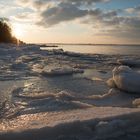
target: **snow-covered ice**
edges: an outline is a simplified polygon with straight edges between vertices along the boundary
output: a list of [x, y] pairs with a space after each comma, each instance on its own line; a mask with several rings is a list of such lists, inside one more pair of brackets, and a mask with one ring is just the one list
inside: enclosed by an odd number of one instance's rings
[[[53, 140], [60, 140], [64, 139], [69, 140], [83, 140], [88, 139], [92, 140], [103, 139], [117, 139], [121, 138], [126, 139], [130, 139], [134, 137], [138, 140], [139, 136], [139, 110], [139, 94], [125, 94], [129, 92], [139, 93], [139, 67], [132, 67], [132, 69], [126, 66], [117, 66], [124, 63], [117, 62], [117, 60], [125, 60], [131, 57], [134, 60], [139, 60], [140, 57], [135, 55], [116, 55], [94, 54], [86, 54], [70, 52], [67, 52], [61, 49], [41, 50], [40, 45], [30, 44], [26, 44], [19, 46], [11, 44], [0, 44], [0, 139], [5, 140], [11, 139], [40, 140], [48, 139]], [[114, 89], [110, 89], [106, 82], [110, 78], [111, 78], [108, 82]]]
[[26, 115], [22, 115], [13, 120], [3, 121], [0, 127], [0, 138], [4, 140], [8, 140], [13, 139], [15, 140], [20, 139], [32, 140], [31, 139], [38, 140], [51, 139], [49, 140], [68, 139], [76, 139], [81, 140], [90, 139], [94, 140], [115, 139], [123, 138], [124, 140], [131, 139], [132, 139], [133, 136], [137, 140], [139, 139], [139, 132], [140, 128], [139, 124], [140, 120], [140, 116], [139, 109], [119, 108], [105, 107], [107, 108], [101, 107], [95, 107], [93, 108], [80, 110], [76, 110], [63, 112], [53, 112], [33, 114]]
[[140, 93], [140, 73], [138, 72], [133, 71], [132, 69], [127, 66], [118, 66], [120, 67], [115, 67], [112, 72], [113, 74], [113, 78], [106, 82], [111, 86], [114, 87], [116, 86], [119, 89], [127, 92], [134, 93]]

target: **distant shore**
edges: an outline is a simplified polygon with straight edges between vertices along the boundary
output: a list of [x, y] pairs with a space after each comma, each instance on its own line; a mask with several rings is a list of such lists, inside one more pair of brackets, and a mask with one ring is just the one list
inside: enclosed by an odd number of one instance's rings
[[[92, 43], [94, 44], [90, 43], [36, 43], [39, 44], [43, 45], [41, 44], [53, 45], [51, 46], [56, 45], [95, 45], [102, 46], [100, 45], [109, 46], [107, 45], [114, 46], [123, 46], [121, 45], [126, 46], [140, 46], [140, 44], [96, 44]], [[29, 42], [29, 44], [30, 44], [30, 43]]]

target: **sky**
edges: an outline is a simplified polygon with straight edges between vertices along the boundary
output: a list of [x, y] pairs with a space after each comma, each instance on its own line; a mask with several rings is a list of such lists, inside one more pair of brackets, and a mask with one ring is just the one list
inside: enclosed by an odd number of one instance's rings
[[86, 43], [101, 44], [140, 44], [140, 0], [0, 0], [0, 18], [5, 18], [9, 19], [11, 26], [13, 30], [13, 34], [23, 41], [29, 43], [81, 43], [88, 44]]

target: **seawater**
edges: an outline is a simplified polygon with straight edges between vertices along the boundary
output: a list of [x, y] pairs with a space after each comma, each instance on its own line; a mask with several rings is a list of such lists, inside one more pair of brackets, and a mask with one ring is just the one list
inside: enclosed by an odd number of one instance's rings
[[98, 54], [109, 54], [124, 55], [140, 55], [140, 46], [138, 45], [58, 45], [60, 49], [61, 48], [65, 50], [63, 51], [69, 51], [79, 53], [83, 53]]

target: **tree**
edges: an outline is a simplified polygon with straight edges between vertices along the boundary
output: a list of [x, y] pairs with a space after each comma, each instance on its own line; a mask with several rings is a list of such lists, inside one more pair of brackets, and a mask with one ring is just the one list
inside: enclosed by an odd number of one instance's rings
[[20, 41], [15, 37], [12, 36], [12, 31], [9, 25], [8, 24], [7, 20], [3, 18], [0, 18], [0, 43], [12, 43], [17, 44], [18, 43], [22, 43], [22, 41]]

